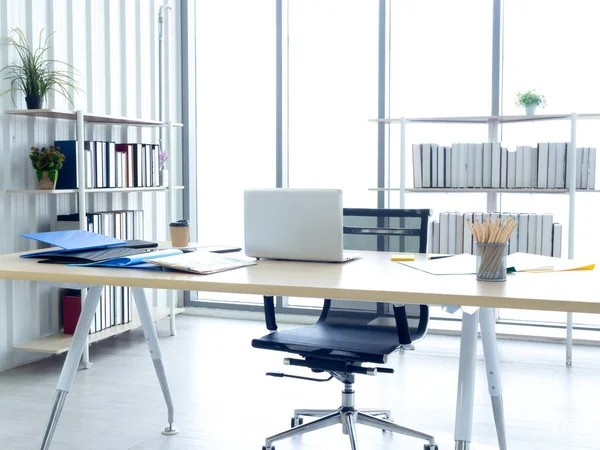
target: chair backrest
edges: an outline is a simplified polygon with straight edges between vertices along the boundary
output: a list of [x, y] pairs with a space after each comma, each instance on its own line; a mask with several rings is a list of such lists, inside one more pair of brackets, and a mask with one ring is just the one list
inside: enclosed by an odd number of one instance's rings
[[[427, 209], [366, 209], [344, 208], [344, 249], [353, 250], [369, 250], [420, 253], [426, 253], [428, 235], [427, 231], [428, 221], [431, 211]], [[319, 320], [321, 323], [346, 324], [396, 328], [399, 316], [405, 314], [410, 330], [399, 330], [401, 344], [406, 344], [420, 339], [426, 332], [429, 314], [427, 305], [407, 304], [403, 307], [394, 307], [390, 303], [370, 302], [361, 302], [345, 300], [326, 300]]]

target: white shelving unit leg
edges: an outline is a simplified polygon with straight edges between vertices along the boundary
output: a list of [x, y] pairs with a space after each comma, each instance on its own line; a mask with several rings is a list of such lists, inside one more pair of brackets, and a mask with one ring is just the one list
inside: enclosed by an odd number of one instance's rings
[[[160, 120], [167, 122], [166, 133], [166, 138], [162, 140], [162, 128], [161, 131], [161, 144], [165, 145], [161, 150], [167, 150], [169, 153], [168, 165], [169, 169], [167, 193], [167, 225], [175, 219], [174, 214], [176, 202], [175, 196], [176, 164], [176, 159], [175, 148], [173, 140], [173, 127], [170, 108], [171, 101], [170, 92], [170, 29], [168, 12], [171, 12], [171, 6], [165, 4], [160, 7], [158, 20], [159, 24], [159, 110]], [[176, 336], [175, 308], [178, 295], [176, 292], [168, 292], [168, 297], [170, 316], [170, 332], [171, 336]]]
[[401, 121], [400, 140], [400, 205], [400, 209], [405, 209], [405, 197], [406, 181], [405, 183], [406, 175], [406, 145], [405, 140], [406, 119], [402, 117]]
[[[76, 113], [76, 126], [77, 154], [78, 162], [77, 167], [79, 184], [78, 189], [78, 205], [80, 229], [87, 232], [86, 205], [86, 200], [85, 181], [86, 177], [85, 170], [85, 154], [84, 143], [85, 139], [84, 120], [84, 112], [79, 109]], [[91, 367], [89, 356], [89, 342], [86, 334], [85, 344], [82, 355], [81, 360], [82, 367], [88, 369]], [[86, 291], [84, 288], [81, 292], [82, 309], [85, 303], [86, 295]], [[87, 331], [89, 332], [89, 326]]]
[[[576, 150], [577, 146], [576, 139], [577, 113], [571, 113], [571, 140], [568, 155], [568, 176], [567, 178], [569, 194], [569, 225], [568, 248], [568, 255], [569, 259], [574, 259], [575, 229], [575, 215], [576, 181]], [[566, 365], [572, 365], [573, 338], [573, 313], [569, 312], [567, 315], [566, 338]]]

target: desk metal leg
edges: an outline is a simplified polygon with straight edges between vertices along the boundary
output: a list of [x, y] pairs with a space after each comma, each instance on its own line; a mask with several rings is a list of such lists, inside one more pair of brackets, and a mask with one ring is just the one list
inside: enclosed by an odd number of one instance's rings
[[175, 303], [177, 300], [178, 291], [172, 291], [168, 293], [169, 297], [170, 319], [170, 332], [171, 336], [175, 336], [176, 334], [175, 311]]
[[474, 399], [474, 388], [476, 361], [477, 339], [477, 334], [479, 315], [479, 309], [472, 314], [469, 314], [463, 311], [461, 338], [459, 370], [456, 413], [455, 422], [455, 432], [454, 436], [456, 444], [455, 450], [469, 450], [472, 433], [472, 423]]
[[490, 308], [481, 308], [480, 313], [480, 325], [489, 391], [491, 398], [493, 411], [500, 450], [506, 450], [507, 448], [502, 393], [501, 377], [499, 367], [499, 358], [497, 348], [494, 317], [494, 311]]
[[90, 288], [85, 300], [80, 317], [77, 324], [75, 332], [60, 375], [55, 396], [52, 405], [50, 414], [42, 441], [41, 446], [41, 450], [47, 450], [50, 446], [52, 439], [55, 430], [67, 396], [73, 384], [78, 366], [85, 346], [87, 345], [87, 338], [102, 291], [102, 286], [94, 286]]
[[168, 410], [168, 426], [161, 433], [168, 435], [177, 434], [179, 431], [173, 424], [174, 409], [169, 386], [162, 358], [162, 354], [158, 338], [145, 293], [143, 288], [132, 288], [134, 298], [149, 350]]

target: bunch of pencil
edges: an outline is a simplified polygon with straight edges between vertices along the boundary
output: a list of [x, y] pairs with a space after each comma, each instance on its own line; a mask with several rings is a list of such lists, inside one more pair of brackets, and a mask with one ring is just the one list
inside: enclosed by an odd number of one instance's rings
[[479, 253], [480, 260], [476, 275], [477, 279], [484, 280], [495, 280], [500, 281], [506, 279], [506, 262], [505, 258], [507, 251], [507, 243], [510, 237], [518, 225], [516, 221], [511, 217], [501, 221], [497, 219], [491, 221], [487, 220], [483, 222], [476, 221], [475, 223], [467, 222], [477, 244], [484, 244], [477, 246]]

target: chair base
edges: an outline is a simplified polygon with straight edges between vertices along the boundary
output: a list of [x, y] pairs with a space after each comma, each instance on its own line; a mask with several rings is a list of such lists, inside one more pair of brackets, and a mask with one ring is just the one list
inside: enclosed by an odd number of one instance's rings
[[[357, 450], [356, 424], [360, 424], [428, 441], [424, 448], [428, 450], [438, 450], [434, 437], [428, 434], [398, 425], [390, 421], [390, 411], [373, 409], [365, 410], [359, 410], [354, 407], [354, 393], [351, 383], [346, 383], [345, 388], [342, 392], [342, 406], [336, 410], [305, 409], [295, 410], [292, 425], [298, 424], [288, 430], [266, 438], [263, 450], [275, 450], [273, 444], [278, 441], [336, 425], [341, 424], [343, 433], [349, 436], [351, 450]], [[301, 416], [319, 417], [314, 421], [302, 424], [300, 420]], [[375, 416], [384, 416], [382, 418]]]

